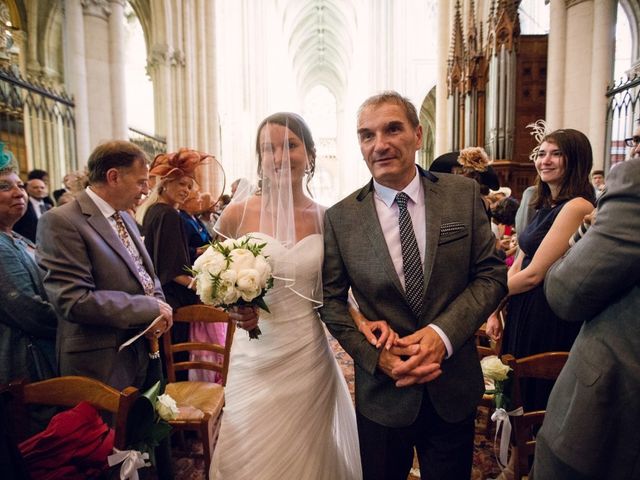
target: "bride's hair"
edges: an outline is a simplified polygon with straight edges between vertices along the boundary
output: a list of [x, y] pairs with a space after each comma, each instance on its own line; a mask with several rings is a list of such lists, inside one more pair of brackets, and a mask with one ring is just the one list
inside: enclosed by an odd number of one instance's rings
[[263, 128], [268, 124], [276, 124], [289, 129], [304, 143], [308, 158], [308, 164], [305, 171], [306, 175], [306, 179], [305, 186], [309, 192], [309, 183], [313, 177], [315, 171], [316, 157], [316, 151], [315, 144], [310, 129], [304, 120], [300, 115], [289, 112], [278, 112], [267, 117], [258, 125], [256, 136], [256, 151], [258, 158], [257, 173], [260, 180], [263, 178], [262, 165], [262, 155], [260, 145], [260, 134]]

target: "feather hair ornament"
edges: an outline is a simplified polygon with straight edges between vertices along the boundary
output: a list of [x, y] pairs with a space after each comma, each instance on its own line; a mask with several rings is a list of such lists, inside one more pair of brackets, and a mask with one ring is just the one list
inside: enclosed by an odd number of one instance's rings
[[541, 143], [544, 138], [549, 132], [548, 126], [543, 118], [536, 121], [525, 126], [531, 129], [530, 135], [532, 135], [536, 141], [536, 147], [534, 148], [529, 156], [530, 160], [535, 161]]

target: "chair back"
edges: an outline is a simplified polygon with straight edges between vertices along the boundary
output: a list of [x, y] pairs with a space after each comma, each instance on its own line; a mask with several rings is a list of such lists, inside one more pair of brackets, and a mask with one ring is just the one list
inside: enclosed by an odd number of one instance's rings
[[[167, 376], [170, 383], [176, 382], [176, 371], [195, 369], [204, 369], [219, 372], [222, 378], [222, 385], [226, 384], [229, 362], [229, 356], [235, 330], [235, 323], [230, 320], [226, 312], [212, 306], [199, 304], [186, 306], [178, 308], [174, 311], [173, 321], [187, 323], [201, 322], [208, 323], [227, 323], [227, 332], [224, 345], [216, 343], [198, 342], [187, 342], [173, 343], [170, 330], [163, 335], [163, 343]], [[174, 354], [181, 352], [192, 352], [194, 351], [208, 351], [220, 354], [221, 361], [190, 360], [186, 361], [176, 361]]]
[[[554, 380], [558, 377], [568, 358], [569, 352], [547, 352], [517, 359], [507, 354], [502, 357], [503, 363], [508, 364], [513, 370], [512, 376], [513, 380], [511, 394], [512, 408], [524, 407], [523, 398], [521, 392], [521, 384], [523, 379], [531, 379]], [[535, 437], [544, 420], [545, 410], [525, 411], [523, 415], [510, 417], [513, 424], [513, 444], [516, 448], [517, 456], [514, 467], [515, 478], [519, 480], [523, 475], [527, 475], [529, 470], [529, 460], [534, 454], [536, 441]]]
[[139, 391], [133, 387], [126, 387], [122, 392], [93, 378], [77, 376], [63, 376], [32, 383], [21, 380], [10, 383], [7, 389], [9, 393], [9, 406], [12, 416], [12, 421], [18, 442], [26, 439], [28, 435], [28, 418], [26, 406], [31, 404], [57, 406], [71, 408], [83, 401], [87, 401], [97, 409], [114, 414], [114, 429], [115, 435], [114, 446], [121, 450], [126, 448], [126, 429], [128, 412], [139, 395]]

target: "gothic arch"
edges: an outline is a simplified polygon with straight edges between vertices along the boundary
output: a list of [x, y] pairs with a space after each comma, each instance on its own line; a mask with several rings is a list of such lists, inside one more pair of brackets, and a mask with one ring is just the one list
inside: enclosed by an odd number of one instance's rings
[[619, 0], [620, 7], [622, 7], [628, 18], [631, 31], [632, 47], [632, 55], [631, 60], [633, 65], [637, 64], [640, 60], [640, 3], [636, 0]]
[[435, 141], [435, 134], [436, 126], [435, 122], [436, 116], [436, 86], [432, 87], [422, 103], [419, 114], [419, 118], [423, 131], [423, 141], [419, 156], [419, 163], [424, 168], [428, 168], [431, 163], [434, 159]]

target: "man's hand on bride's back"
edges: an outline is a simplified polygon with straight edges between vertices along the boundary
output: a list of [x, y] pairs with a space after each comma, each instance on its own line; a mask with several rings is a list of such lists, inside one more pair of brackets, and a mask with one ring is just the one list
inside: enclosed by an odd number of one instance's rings
[[249, 331], [253, 330], [258, 324], [259, 319], [258, 312], [258, 307], [244, 306], [234, 306], [229, 309], [228, 313], [230, 318], [235, 321], [237, 327]]

